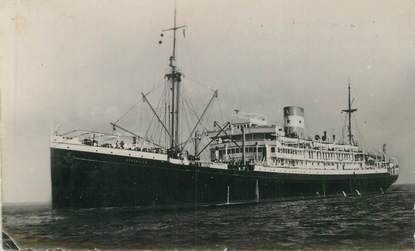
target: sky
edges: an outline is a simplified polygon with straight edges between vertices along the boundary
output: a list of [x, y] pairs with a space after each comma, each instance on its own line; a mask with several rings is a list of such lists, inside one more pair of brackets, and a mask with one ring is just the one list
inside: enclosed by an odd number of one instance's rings
[[[358, 109], [353, 122], [356, 136], [365, 149], [380, 150], [383, 143], [387, 144], [388, 153], [398, 158], [401, 168], [399, 183], [415, 183], [415, 147], [415, 98], [415, 1], [365, 0], [361, 1], [339, 0], [290, 0], [227, 1], [211, 0], [176, 0], [178, 24], [187, 24], [186, 37], [178, 36], [177, 62], [185, 76], [183, 85], [199, 111], [210, 97], [208, 89], [219, 89], [218, 110], [224, 119], [229, 118], [236, 107], [246, 112], [265, 114], [271, 123], [281, 123], [283, 106], [298, 105], [305, 108], [306, 135], [320, 134], [325, 130], [330, 134], [340, 135], [345, 116], [339, 112], [346, 107], [347, 83], [351, 81], [354, 104]], [[93, 130], [110, 131], [109, 122], [116, 120], [133, 104], [140, 102], [144, 110], [139, 94], [149, 90], [162, 79], [168, 68], [168, 58], [171, 51], [171, 34], [165, 33], [162, 45], [158, 44], [161, 30], [171, 27], [175, 2], [171, 0], [116, 0], [67, 0], [54, 1], [48, 0], [22, 1], [7, 0], [1, 2], [0, 57], [2, 153], [3, 196], [4, 202], [49, 202], [51, 195], [50, 181], [49, 136], [54, 129], [61, 131], [83, 128]]]

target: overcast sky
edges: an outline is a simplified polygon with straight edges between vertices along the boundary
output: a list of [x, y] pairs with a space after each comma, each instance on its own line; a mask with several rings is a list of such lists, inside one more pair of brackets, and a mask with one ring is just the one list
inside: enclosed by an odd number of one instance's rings
[[[270, 122], [281, 122], [282, 107], [288, 105], [304, 106], [306, 115], [306, 134], [311, 135], [327, 130], [340, 136], [345, 117], [339, 112], [346, 106], [347, 80], [351, 79], [354, 104], [359, 109], [356, 117], [359, 141], [367, 148], [380, 149], [383, 143], [387, 143], [389, 153], [399, 158], [401, 168], [400, 183], [414, 182], [415, 128], [415, 2], [410, 0], [392, 1], [388, 0], [284, 1], [265, 0], [261, 1], [203, 1], [177, 0], [178, 24], [187, 24], [186, 38], [179, 36], [178, 63], [185, 74], [184, 86], [198, 107], [207, 102], [209, 93], [205, 94], [190, 84], [188, 88], [185, 83], [196, 82], [201, 86], [219, 89], [219, 106], [225, 118], [230, 116], [234, 108], [266, 115]], [[150, 90], [155, 83], [159, 82], [166, 70], [171, 49], [169, 42], [170, 34], [166, 34], [163, 45], [159, 45], [160, 31], [172, 25], [174, 0], [108, 1], [100, 0], [22, 1], [9, 0], [0, 4], [2, 31], [1, 35], [2, 131], [3, 196], [6, 202], [50, 201], [49, 136], [52, 124], [60, 124], [62, 131], [77, 128], [110, 131], [109, 122], [117, 119], [133, 104], [140, 100], [139, 92]]]

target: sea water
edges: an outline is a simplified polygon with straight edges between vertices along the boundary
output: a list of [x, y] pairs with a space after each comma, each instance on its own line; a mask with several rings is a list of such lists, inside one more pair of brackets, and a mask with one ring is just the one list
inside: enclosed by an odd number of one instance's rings
[[307, 250], [414, 250], [415, 216], [415, 186], [411, 185], [394, 186], [394, 191], [383, 194], [366, 195], [315, 199], [261, 204], [168, 210], [144, 210], [137, 208], [112, 208], [90, 209], [52, 210], [50, 206], [28, 205], [7, 206], [3, 210], [3, 220], [4, 228], [17, 242], [22, 248], [41, 249], [94, 249], [109, 250], [132, 249], [186, 249], [199, 249], [222, 250], [238, 249]]

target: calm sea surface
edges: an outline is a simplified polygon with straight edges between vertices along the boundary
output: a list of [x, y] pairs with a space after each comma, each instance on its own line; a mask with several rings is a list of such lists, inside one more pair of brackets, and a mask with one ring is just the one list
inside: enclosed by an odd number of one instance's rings
[[232, 249], [251, 249], [354, 250], [414, 250], [415, 214], [414, 206], [415, 200], [415, 186], [405, 185], [393, 188], [397, 191], [382, 195], [370, 195], [358, 197], [343, 197], [314, 200], [305, 200], [254, 205], [162, 211], [145, 211], [134, 208], [120, 208], [69, 210], [52, 210], [48, 207], [33, 206], [6, 206], [3, 211], [4, 228], [23, 248], [44, 249], [48, 248], [117, 250], [122, 249], [213, 249], [217, 250]]

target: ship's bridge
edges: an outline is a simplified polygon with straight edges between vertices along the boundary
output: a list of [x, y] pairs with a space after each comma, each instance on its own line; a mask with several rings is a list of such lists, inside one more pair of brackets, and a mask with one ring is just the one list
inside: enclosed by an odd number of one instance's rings
[[245, 128], [249, 127], [264, 126], [268, 125], [266, 117], [264, 115], [253, 113], [243, 113], [238, 111], [240, 110], [235, 110], [235, 114], [232, 118], [231, 123], [232, 125], [238, 128], [245, 127]]
[[[248, 145], [252, 141], [275, 141], [277, 137], [280, 137], [285, 135], [283, 127], [275, 124], [268, 124], [266, 117], [264, 115], [253, 113], [243, 113], [236, 110], [236, 114], [234, 115], [227, 128], [225, 128], [218, 136], [218, 130], [215, 129], [211, 131], [208, 131], [208, 136], [215, 139], [217, 143], [229, 142], [233, 141], [238, 142], [242, 142], [243, 135], [245, 137], [245, 141]], [[212, 144], [211, 148], [215, 146], [217, 144]]]
[[208, 136], [215, 140], [210, 146], [211, 160], [215, 161], [234, 162], [239, 162], [242, 158], [242, 148], [245, 148], [247, 160], [265, 160], [266, 155], [266, 145], [274, 145], [278, 138], [282, 137], [285, 135], [283, 127], [275, 124], [268, 124], [266, 117], [262, 115], [253, 113], [244, 113], [237, 111], [226, 128], [215, 128], [215, 130], [208, 132]]

